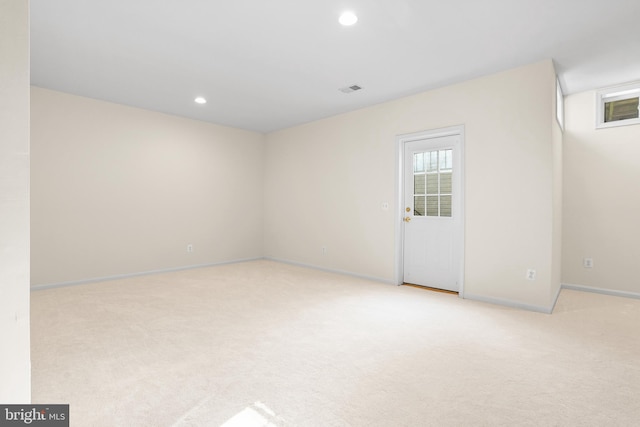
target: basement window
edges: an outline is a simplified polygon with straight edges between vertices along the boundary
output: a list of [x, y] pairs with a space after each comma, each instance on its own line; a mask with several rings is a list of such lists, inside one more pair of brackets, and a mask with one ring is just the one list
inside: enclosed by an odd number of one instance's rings
[[564, 130], [564, 96], [562, 90], [561, 85], [558, 79], [556, 79], [556, 118], [559, 125], [562, 130]]
[[599, 90], [597, 90], [597, 115], [596, 128], [603, 128], [636, 124], [640, 124], [640, 113], [639, 109], [640, 93], [640, 82]]

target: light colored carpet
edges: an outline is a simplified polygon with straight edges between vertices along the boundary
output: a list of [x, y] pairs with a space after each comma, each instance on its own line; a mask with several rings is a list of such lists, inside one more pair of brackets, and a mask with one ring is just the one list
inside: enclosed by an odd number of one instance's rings
[[640, 300], [563, 290], [553, 316], [475, 302], [410, 287], [399, 287], [268, 261], [243, 263], [32, 292], [33, 403], [70, 403], [71, 426], [503, 426], [637, 426], [640, 421]]

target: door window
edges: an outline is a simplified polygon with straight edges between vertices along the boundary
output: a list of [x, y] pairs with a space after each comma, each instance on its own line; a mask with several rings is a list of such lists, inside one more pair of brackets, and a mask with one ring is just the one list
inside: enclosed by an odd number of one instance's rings
[[425, 152], [414, 153], [414, 170], [413, 174], [414, 180], [414, 216], [443, 217], [452, 217], [452, 197], [453, 149], [444, 149]]

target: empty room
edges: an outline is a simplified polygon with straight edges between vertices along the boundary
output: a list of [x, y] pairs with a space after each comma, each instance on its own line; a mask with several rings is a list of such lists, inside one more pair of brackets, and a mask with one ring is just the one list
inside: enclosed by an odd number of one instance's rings
[[640, 418], [640, 282], [633, 270], [640, 257], [640, 115], [640, 26], [640, 2], [634, 1], [379, 1], [156, 1], [0, 0], [0, 407], [0, 425], [39, 424], [42, 413], [73, 426], [634, 426]]

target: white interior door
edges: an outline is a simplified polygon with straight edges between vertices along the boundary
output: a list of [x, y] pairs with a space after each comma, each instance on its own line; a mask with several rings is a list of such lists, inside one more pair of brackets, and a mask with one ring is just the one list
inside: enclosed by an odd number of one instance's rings
[[403, 257], [404, 261], [404, 282], [414, 284], [459, 292], [462, 275], [461, 271], [463, 222], [462, 213], [462, 179], [461, 135], [442, 136], [404, 142], [404, 215], [403, 219], [404, 237]]

